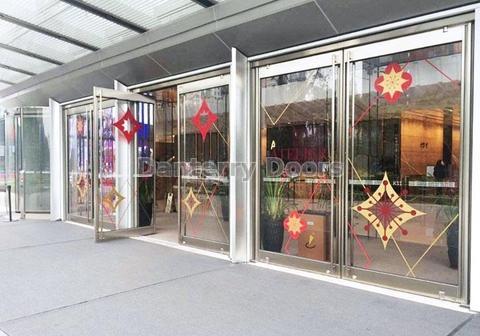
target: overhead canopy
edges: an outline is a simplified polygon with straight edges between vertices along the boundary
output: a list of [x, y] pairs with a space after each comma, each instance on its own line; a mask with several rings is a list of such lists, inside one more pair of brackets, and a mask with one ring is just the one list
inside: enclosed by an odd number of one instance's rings
[[47, 105], [49, 97], [61, 102], [91, 95], [93, 86], [113, 87], [113, 80], [118, 80], [126, 86], [230, 61], [230, 47], [236, 47], [248, 56], [296, 45], [423, 14], [476, 2], [472, 0], [403, 0], [224, 0], [33, 0], [2, 0], [0, 4], [0, 101], [1, 106]]

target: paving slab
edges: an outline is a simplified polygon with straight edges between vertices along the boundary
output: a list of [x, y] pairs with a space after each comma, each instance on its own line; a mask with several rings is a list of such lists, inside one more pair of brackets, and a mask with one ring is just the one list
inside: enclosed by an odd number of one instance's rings
[[0, 328], [11, 336], [56, 335], [235, 335], [241, 336], [248, 335], [406, 335], [447, 335], [459, 325], [469, 318], [469, 314], [439, 308], [332, 284], [248, 265], [232, 265], [226, 268], [185, 277], [143, 288], [83, 303], [62, 309], [5, 323], [0, 323]]
[[[45, 239], [34, 239], [31, 244], [0, 251], [0, 322], [70, 305], [156, 283], [228, 266], [228, 262], [157, 245], [129, 239], [122, 239], [99, 243], [94, 242], [90, 230], [63, 223], [52, 232], [53, 237], [48, 244]], [[23, 233], [17, 228], [12, 228], [16, 233], [0, 236], [0, 244], [13, 235]], [[41, 231], [49, 225], [40, 222], [38, 226], [32, 225], [31, 229]], [[82, 239], [76, 229], [85, 230], [91, 239]], [[62, 229], [71, 233], [70, 237], [57, 233]], [[39, 235], [45, 234], [38, 231]]]
[[[92, 239], [84, 239], [74, 230], [71, 235], [51, 237], [51, 244], [30, 245], [0, 251], [0, 331], [10, 336], [103, 335], [231, 335], [235, 336], [278, 335], [416, 335], [429, 336], [444, 335], [479, 336], [480, 319], [470, 314], [427, 305], [263, 268], [250, 264], [232, 264], [226, 261], [136, 240], [124, 239], [95, 244]], [[71, 225], [60, 223], [67, 231]], [[31, 229], [45, 227], [43, 223]]]

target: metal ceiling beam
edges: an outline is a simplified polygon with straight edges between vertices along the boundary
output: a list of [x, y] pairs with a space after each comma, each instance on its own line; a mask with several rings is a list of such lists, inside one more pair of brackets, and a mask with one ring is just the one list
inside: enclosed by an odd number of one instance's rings
[[28, 56], [42, 61], [57, 65], [61, 65], [64, 64], [63, 62], [35, 53], [9, 45], [1, 43], [0, 42], [0, 47], [1, 49], [5, 49], [13, 52]]
[[91, 51], [97, 51], [99, 48], [82, 41], [69, 37], [55, 31], [50, 30], [28, 22], [6, 14], [0, 12], [0, 19], [20, 26], [33, 31], [55, 38]]
[[29, 76], [33, 76], [37, 74], [26, 70], [15, 67], [0, 63], [0, 68], [6, 69], [12, 71], [24, 74]]
[[13, 85], [17, 83], [15, 83], [1, 79], [0, 78], [0, 83], [6, 84], [9, 85]]
[[217, 4], [217, 2], [213, 0], [191, 0], [194, 2], [206, 8], [209, 7], [213, 6]]
[[105, 19], [112, 22], [141, 34], [148, 30], [132, 22], [115, 15], [103, 9], [96, 6], [90, 4], [82, 0], [59, 0], [61, 1], [75, 7]]

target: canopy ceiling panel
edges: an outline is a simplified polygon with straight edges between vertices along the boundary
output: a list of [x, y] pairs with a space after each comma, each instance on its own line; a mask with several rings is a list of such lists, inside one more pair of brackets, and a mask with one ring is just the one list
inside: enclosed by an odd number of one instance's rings
[[370, 0], [343, 0], [339, 1], [325, 0], [315, 0], [332, 22], [340, 33], [349, 32], [391, 22], [422, 15], [454, 7], [477, 2], [473, 0]]
[[229, 47], [224, 44], [214, 34], [209, 34], [181, 44], [161, 50], [150, 55], [153, 59], [166, 68], [170, 74], [176, 74], [217, 64], [229, 62], [231, 58], [231, 51]]
[[234, 46], [249, 56], [317, 40], [334, 35], [335, 32], [316, 4], [312, 2], [291, 9], [238, 25], [234, 27], [217, 32], [218, 36], [230, 46]]
[[123, 63], [117, 64], [106, 68], [102, 70], [109, 77], [117, 80], [126, 85], [132, 85], [137, 83], [151, 80], [167, 76], [169, 73], [154, 60], [149, 56], [142, 56]]

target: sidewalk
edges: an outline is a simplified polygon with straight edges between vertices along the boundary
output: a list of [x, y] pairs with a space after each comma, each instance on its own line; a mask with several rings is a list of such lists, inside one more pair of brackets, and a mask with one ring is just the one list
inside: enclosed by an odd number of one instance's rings
[[31, 335], [39, 336], [60, 335], [237, 335], [241, 336], [264, 335], [443, 335], [480, 336], [480, 317], [473, 315], [403, 300], [249, 265], [234, 265], [219, 259], [193, 254], [175, 249], [131, 239], [94, 243], [92, 230], [60, 222], [26, 220], [13, 223], [0, 223], [0, 332], [10, 336]]

